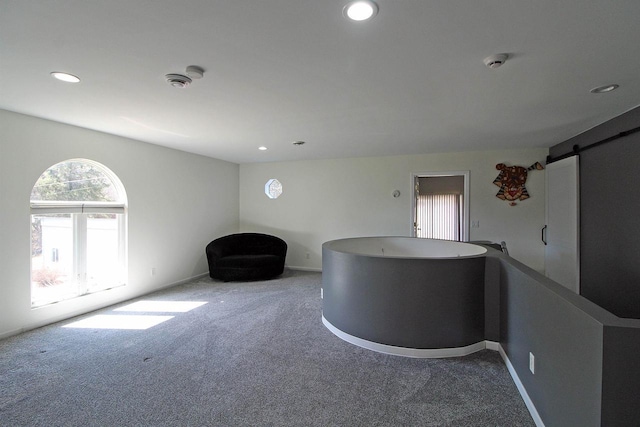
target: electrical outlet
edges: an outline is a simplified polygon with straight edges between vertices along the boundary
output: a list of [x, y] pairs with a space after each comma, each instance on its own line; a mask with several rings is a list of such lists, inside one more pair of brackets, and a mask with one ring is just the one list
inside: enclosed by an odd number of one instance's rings
[[477, 221], [472, 221], [471, 227], [474, 228], [478, 228], [480, 227], [480, 223], [479, 220]]
[[530, 351], [529, 356], [529, 368], [532, 374], [535, 374], [535, 357]]
[[306, 252], [306, 259], [310, 259], [310, 253], [308, 252]]
[[152, 267], [150, 272], [151, 276], [155, 276], [156, 274], [156, 268], [154, 267]]

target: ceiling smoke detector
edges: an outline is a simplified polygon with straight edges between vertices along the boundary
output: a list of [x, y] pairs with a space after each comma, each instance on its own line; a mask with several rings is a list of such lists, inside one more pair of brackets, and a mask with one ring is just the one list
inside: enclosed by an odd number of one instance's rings
[[204, 70], [201, 67], [193, 65], [191, 65], [186, 68], [186, 74], [192, 79], [199, 79], [203, 78], [204, 74]]
[[167, 74], [165, 77], [167, 82], [172, 86], [178, 88], [184, 88], [188, 86], [192, 81], [192, 79], [191, 78], [184, 75], [178, 74]]
[[488, 67], [493, 69], [498, 68], [504, 64], [508, 58], [508, 54], [496, 54], [488, 57], [483, 60], [484, 64]]
[[591, 93], [596, 94], [608, 93], [618, 88], [620, 86], [617, 84], [611, 84], [609, 85], [601, 86], [590, 90]]

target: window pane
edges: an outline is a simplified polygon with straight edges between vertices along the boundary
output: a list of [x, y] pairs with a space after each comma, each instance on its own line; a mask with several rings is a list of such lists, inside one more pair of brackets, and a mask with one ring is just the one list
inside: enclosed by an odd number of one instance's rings
[[32, 190], [31, 201], [108, 201], [112, 202], [119, 201], [119, 196], [109, 177], [96, 165], [92, 162], [84, 161], [67, 161], [55, 165], [45, 171], [38, 180]]
[[78, 290], [74, 277], [73, 264], [73, 224], [71, 214], [51, 214], [47, 215], [32, 215], [32, 258], [31, 262], [32, 270], [32, 305], [41, 305], [61, 300], [76, 295]]
[[118, 214], [89, 214], [87, 218], [87, 286], [90, 291], [94, 291], [114, 287], [122, 284], [122, 274], [120, 262], [119, 237], [120, 236]]

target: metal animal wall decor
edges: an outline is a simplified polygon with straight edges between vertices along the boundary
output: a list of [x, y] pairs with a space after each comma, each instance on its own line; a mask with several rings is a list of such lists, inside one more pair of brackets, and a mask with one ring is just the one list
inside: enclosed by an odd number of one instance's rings
[[515, 206], [517, 200], [524, 200], [530, 197], [525, 186], [529, 170], [540, 170], [544, 169], [541, 163], [537, 162], [527, 168], [520, 166], [507, 166], [503, 163], [496, 164], [496, 169], [501, 171], [493, 183], [501, 188], [495, 196], [505, 201], [509, 201], [511, 206]]

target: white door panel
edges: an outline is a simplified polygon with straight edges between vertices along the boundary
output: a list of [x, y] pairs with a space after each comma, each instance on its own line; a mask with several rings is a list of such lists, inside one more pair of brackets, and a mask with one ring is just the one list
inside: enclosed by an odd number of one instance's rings
[[580, 273], [579, 269], [579, 156], [573, 156], [562, 160], [548, 164], [546, 168], [546, 193], [547, 201], [546, 205], [545, 260], [545, 270], [548, 277], [579, 294]]

